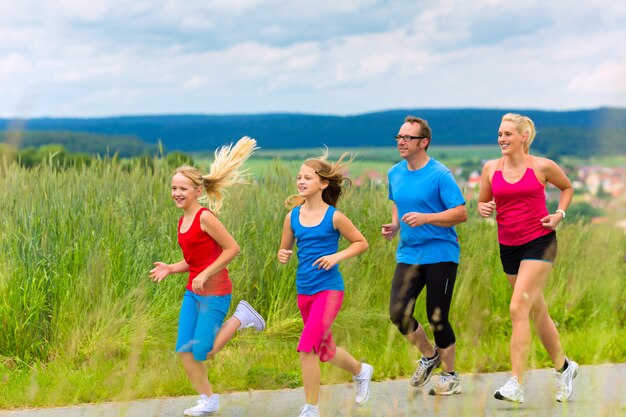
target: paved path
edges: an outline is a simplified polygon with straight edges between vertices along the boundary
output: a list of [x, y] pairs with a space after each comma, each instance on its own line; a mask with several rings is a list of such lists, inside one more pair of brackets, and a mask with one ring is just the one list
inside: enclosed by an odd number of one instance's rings
[[[527, 375], [524, 405], [519, 405], [493, 399], [493, 391], [502, 385], [509, 376], [504, 373], [480, 374], [465, 374], [461, 376], [464, 393], [448, 397], [436, 397], [428, 395], [432, 380], [426, 389], [416, 389], [409, 386], [407, 379], [372, 383], [370, 401], [360, 408], [353, 404], [354, 388], [352, 384], [322, 386], [320, 409], [323, 417], [394, 417], [398, 416], [441, 417], [492, 417], [626, 417], [626, 363], [594, 366], [581, 366], [575, 385], [574, 394], [568, 403], [559, 403], [554, 400], [555, 382], [553, 371], [548, 369], [530, 371]], [[57, 408], [10, 411], [0, 411], [0, 417], [181, 417], [185, 408], [195, 404], [196, 397], [180, 397], [148, 400]], [[215, 417], [296, 417], [303, 402], [303, 392], [301, 388], [291, 390], [259, 391], [225, 394], [220, 397], [221, 408]]]

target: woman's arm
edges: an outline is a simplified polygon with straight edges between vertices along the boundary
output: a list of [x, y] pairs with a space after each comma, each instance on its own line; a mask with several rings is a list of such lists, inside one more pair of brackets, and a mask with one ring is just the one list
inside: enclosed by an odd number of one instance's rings
[[560, 193], [558, 207], [555, 214], [551, 214], [541, 219], [543, 226], [548, 228], [553, 229], [563, 220], [565, 212], [569, 206], [573, 197], [574, 191], [572, 184], [563, 171], [554, 161], [544, 158], [537, 158], [537, 165], [544, 176], [547, 183], [550, 183], [560, 189]]
[[493, 160], [486, 162], [483, 168], [479, 193], [478, 204], [478, 211], [481, 216], [485, 218], [490, 217], [496, 208], [493, 199], [491, 180], [497, 164], [498, 160]]

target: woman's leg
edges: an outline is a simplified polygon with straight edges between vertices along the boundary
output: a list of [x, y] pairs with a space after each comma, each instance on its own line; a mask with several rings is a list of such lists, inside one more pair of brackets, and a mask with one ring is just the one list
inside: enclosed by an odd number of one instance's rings
[[542, 291], [531, 310], [531, 317], [533, 320], [539, 338], [546, 350], [550, 356], [556, 370], [560, 370], [563, 366], [565, 361], [565, 356], [562, 349], [558, 331], [554, 323], [549, 314], [546, 302]]
[[530, 314], [531, 310], [542, 295], [542, 290], [552, 268], [552, 264], [548, 262], [535, 260], [523, 260], [521, 264], [517, 275], [508, 275], [509, 280], [513, 286], [513, 292], [510, 304], [510, 313], [512, 324], [512, 331], [510, 349], [512, 368], [512, 375], [522, 382], [529, 354], [531, 341]]

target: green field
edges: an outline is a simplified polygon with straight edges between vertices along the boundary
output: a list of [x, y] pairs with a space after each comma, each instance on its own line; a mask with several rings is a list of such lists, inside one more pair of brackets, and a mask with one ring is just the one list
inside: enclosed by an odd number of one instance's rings
[[[355, 163], [350, 169], [350, 175], [359, 175], [369, 171], [374, 171], [385, 174], [392, 165], [401, 160], [395, 146], [375, 148], [368, 147], [356, 148], [332, 148], [329, 154], [331, 158], [336, 158], [344, 152], [351, 152], [355, 157]], [[484, 160], [498, 158], [501, 154], [497, 146], [434, 146], [428, 150], [430, 155], [451, 166], [470, 165], [479, 168]], [[247, 164], [251, 172], [260, 175], [267, 169], [269, 161], [278, 160], [294, 170], [298, 169], [304, 160], [310, 157], [316, 157], [322, 154], [323, 148], [292, 149], [274, 150], [265, 150], [261, 148]], [[213, 155], [199, 154], [194, 157], [200, 163], [208, 166], [212, 160]]]
[[[153, 169], [101, 160], [90, 165], [64, 170], [45, 165], [30, 170], [0, 162], [0, 319], [0, 409], [45, 406], [193, 394], [174, 349], [178, 311], [186, 277], [174, 275], [158, 285], [147, 279], [153, 261], [173, 262], [183, 258], [176, 242], [176, 223], [180, 213], [170, 200], [169, 186], [173, 168], [155, 160]], [[295, 261], [285, 267], [275, 260], [284, 216], [283, 199], [295, 192], [293, 166], [269, 159], [253, 169], [253, 183], [231, 188], [220, 217], [244, 250], [229, 267], [234, 285], [233, 304], [244, 297], [267, 318], [268, 330], [260, 335], [249, 330], [238, 336], [209, 366], [209, 377], [217, 391], [298, 387], [301, 383], [298, 357], [295, 348], [302, 326], [295, 300]], [[568, 355], [582, 364], [626, 361], [626, 272], [624, 232], [605, 226], [566, 222], [559, 230], [559, 257], [546, 289], [546, 297]], [[394, 267], [395, 242], [389, 243], [380, 236], [380, 225], [391, 217], [386, 186], [368, 182], [354, 189], [338, 205], [362, 231], [371, 245], [367, 252], [340, 265], [346, 284], [346, 299], [333, 331], [337, 343], [376, 367], [375, 380], [410, 376], [418, 357], [389, 322], [387, 312], [389, 286]], [[508, 311], [509, 286], [500, 268], [495, 226], [477, 216], [474, 201], [468, 201], [469, 220], [457, 228], [463, 252], [451, 315], [457, 336], [457, 370], [463, 373], [508, 370], [510, 323]], [[534, 368], [550, 366], [548, 357], [535, 337], [529, 365]], [[322, 383], [347, 382], [351, 376], [327, 365], [322, 366]], [[424, 296], [417, 303], [417, 318], [424, 323]]]

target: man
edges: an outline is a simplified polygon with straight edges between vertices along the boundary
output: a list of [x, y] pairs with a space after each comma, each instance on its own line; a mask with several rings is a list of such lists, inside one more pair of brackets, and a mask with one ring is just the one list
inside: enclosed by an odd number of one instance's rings
[[[442, 164], [429, 156], [427, 152], [432, 137], [431, 130], [426, 121], [409, 115], [395, 137], [399, 154], [404, 159], [389, 170], [389, 199], [393, 201], [392, 223], [382, 225], [382, 235], [389, 241], [400, 231], [400, 241], [396, 254], [397, 264], [392, 283], [389, 309], [391, 320], [410, 343], [421, 352], [422, 356], [410, 381], [411, 385], [419, 387], [427, 384], [435, 368], [442, 366], [443, 371], [430, 395], [453, 395], [461, 392], [460, 378], [454, 370], [455, 350], [455, 336], [448, 317], [461, 249], [453, 226], [467, 220], [464, 199], [450, 171]], [[429, 341], [424, 329], [413, 316], [416, 300], [425, 285], [427, 289], [426, 308], [435, 341], [434, 347]]]

